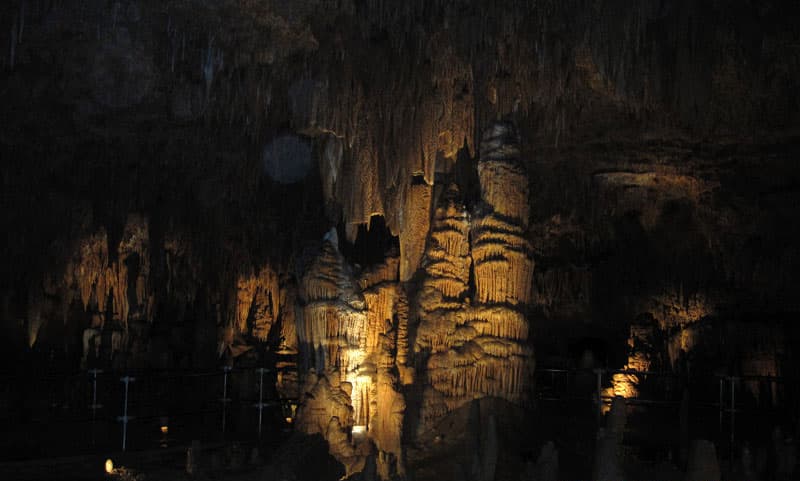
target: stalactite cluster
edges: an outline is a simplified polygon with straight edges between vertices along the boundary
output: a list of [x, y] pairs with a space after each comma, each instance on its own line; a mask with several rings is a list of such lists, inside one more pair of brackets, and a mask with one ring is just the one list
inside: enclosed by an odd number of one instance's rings
[[[83, 308], [91, 317], [91, 325], [83, 332], [83, 363], [86, 363], [92, 347], [95, 357], [99, 356], [101, 345], [101, 331], [105, 328], [114, 331], [111, 337], [111, 346], [105, 346], [111, 357], [120, 352], [129, 352], [134, 341], [129, 334], [128, 323], [135, 320], [149, 322], [153, 319], [154, 298], [150, 282], [150, 238], [147, 218], [137, 214], [130, 214], [128, 218], [118, 244], [112, 246], [107, 233], [103, 227], [78, 241], [73, 255], [66, 266], [60, 292], [54, 293], [59, 294], [63, 306], [64, 318], [62, 322], [67, 323], [67, 314], [74, 299], [78, 300]], [[30, 332], [32, 346], [36, 336], [36, 332], [43, 321], [36, 311], [43, 306], [40, 302], [32, 302]]]
[[280, 291], [278, 275], [276, 271], [265, 266], [258, 272], [251, 271], [238, 276], [236, 287], [236, 295], [235, 326], [239, 332], [246, 332], [262, 341], [266, 340], [272, 326], [280, 313]]
[[[130, 215], [126, 224], [119, 245], [110, 246], [107, 234], [102, 228], [97, 232], [80, 241], [72, 261], [67, 267], [64, 278], [66, 287], [77, 289], [80, 294], [80, 301], [86, 310], [92, 309], [97, 315], [98, 327], [102, 327], [103, 323], [115, 321], [125, 326], [130, 316], [136, 316], [143, 319], [151, 319], [150, 293], [148, 284], [149, 270], [149, 236], [147, 220], [139, 215]], [[112, 260], [109, 254], [110, 249], [114, 250], [116, 259]], [[67, 295], [64, 302], [71, 302], [71, 297]], [[106, 312], [111, 312], [111, 318], [106, 319]]]

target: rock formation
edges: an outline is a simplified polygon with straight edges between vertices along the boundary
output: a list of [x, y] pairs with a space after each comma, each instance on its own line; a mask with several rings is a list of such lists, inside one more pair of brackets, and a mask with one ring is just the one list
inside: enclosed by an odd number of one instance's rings
[[[314, 369], [303, 374], [306, 378], [298, 419], [298, 429], [308, 434], [320, 433], [328, 440], [332, 455], [344, 464], [348, 474], [362, 470], [366, 459], [362, 451], [355, 450], [350, 442], [351, 432], [364, 431], [378, 451], [377, 468], [382, 480], [404, 473], [402, 444], [401, 440], [405, 403], [401, 390], [399, 369], [407, 362], [407, 347], [398, 347], [398, 334], [404, 344], [407, 340], [407, 311], [404, 292], [398, 283], [399, 257], [389, 254], [384, 261], [362, 272], [357, 281], [353, 275], [350, 267], [338, 250], [338, 237], [334, 229], [326, 235], [321, 251], [309, 267], [303, 279], [301, 293], [302, 317], [299, 321], [299, 341], [308, 359], [313, 359]], [[333, 411], [326, 404], [332, 402], [337, 406]]]
[[320, 434], [328, 441], [330, 454], [345, 466], [346, 476], [363, 469], [364, 458], [357, 453], [350, 442], [350, 434], [353, 424], [353, 410], [351, 402], [352, 384], [345, 382], [340, 382], [337, 375], [330, 379], [324, 375], [318, 376], [312, 371], [306, 375], [306, 379], [297, 415], [296, 430], [309, 435]]
[[[800, 286], [800, 188], [798, 2], [789, 0], [711, 2], [610, 0], [558, 2], [433, 0], [173, 1], [132, 0], [64, 2], [15, 0], [0, 3], [0, 119], [0, 225], [0, 336], [2, 365], [19, 367], [22, 377], [48, 369], [219, 369], [221, 365], [276, 367], [278, 395], [301, 403], [296, 420], [301, 431], [325, 437], [351, 475], [371, 449], [376, 471], [383, 478], [402, 473], [409, 443], [397, 426], [418, 434], [475, 398], [494, 397], [525, 405], [535, 358], [573, 367], [572, 345], [599, 345], [595, 359], [611, 368], [787, 377], [794, 387]], [[742, 400], [777, 405], [794, 391], [747, 379]], [[389, 249], [366, 262], [359, 258], [365, 227], [379, 217]], [[644, 376], [617, 374], [604, 386], [608, 395], [646, 396]], [[356, 450], [352, 428], [366, 433]]]
[[[483, 203], [473, 217], [469, 215], [455, 186], [450, 186], [436, 209], [422, 267], [425, 275], [417, 298], [419, 323], [414, 351], [426, 362], [422, 375], [430, 385], [424, 390], [420, 430], [428, 429], [439, 417], [471, 400], [486, 396], [494, 396], [520, 403], [524, 402], [533, 364], [531, 348], [527, 344], [529, 328], [523, 307], [530, 301], [533, 266], [529, 243], [523, 235], [528, 222], [527, 180], [519, 160], [518, 140], [511, 124], [498, 123], [487, 129], [483, 138], [478, 170]], [[501, 195], [505, 187], [509, 195]]]
[[[121, 351], [128, 352], [132, 341], [128, 335], [128, 322], [135, 320], [150, 321], [153, 317], [154, 298], [149, 280], [150, 275], [149, 228], [147, 218], [132, 213], [128, 218], [118, 244], [114, 245], [110, 242], [106, 231], [102, 228], [78, 241], [73, 257], [65, 268], [62, 297], [65, 317], [76, 294], [83, 308], [91, 314], [91, 325], [84, 333], [83, 365], [87, 362], [89, 343], [95, 344], [95, 357], [100, 355], [101, 330], [105, 327], [116, 331], [111, 335], [112, 345], [105, 348], [112, 356]], [[34, 323], [38, 316], [32, 315]], [[34, 341], [36, 330], [32, 330]]]

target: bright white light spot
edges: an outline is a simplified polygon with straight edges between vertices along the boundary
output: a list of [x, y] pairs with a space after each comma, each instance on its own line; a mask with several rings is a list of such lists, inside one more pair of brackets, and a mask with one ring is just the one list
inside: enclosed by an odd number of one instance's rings
[[107, 474], [112, 474], [114, 470], [114, 465], [112, 460], [108, 458], [105, 462], [105, 470]]
[[352, 434], [355, 435], [364, 435], [366, 432], [366, 426], [360, 425], [358, 426], [353, 426], [352, 429]]

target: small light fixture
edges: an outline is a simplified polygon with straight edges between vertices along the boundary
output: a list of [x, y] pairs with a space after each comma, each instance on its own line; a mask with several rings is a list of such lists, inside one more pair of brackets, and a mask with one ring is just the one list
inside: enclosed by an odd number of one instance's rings
[[352, 427], [352, 434], [355, 435], [364, 435], [366, 432], [366, 426], [360, 425], [356, 425]]
[[291, 417], [286, 417], [285, 419], [286, 423], [291, 424], [293, 422], [293, 418]]
[[105, 472], [108, 474], [112, 474], [114, 471], [114, 466], [113, 462], [110, 458], [105, 460]]
[[160, 428], [161, 433], [166, 435], [167, 433], [168, 435], [168, 425], [161, 425]]

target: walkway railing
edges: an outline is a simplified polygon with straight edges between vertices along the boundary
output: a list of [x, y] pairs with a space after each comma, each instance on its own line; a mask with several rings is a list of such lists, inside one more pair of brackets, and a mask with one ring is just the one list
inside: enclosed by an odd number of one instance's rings
[[[207, 371], [174, 370], [104, 371], [95, 369], [68, 375], [57, 373], [46, 375], [0, 375], [0, 422], [4, 427], [4, 435], [0, 440], [0, 462], [121, 450], [140, 450], [188, 443], [195, 439], [206, 441], [251, 440], [281, 432], [289, 427], [297, 400], [278, 398], [272, 372], [261, 367], [243, 368], [226, 367]], [[630, 412], [643, 423], [670, 421], [657, 426], [674, 432], [664, 434], [673, 441], [684, 434], [679, 432], [688, 424], [692, 436], [716, 439], [720, 452], [729, 452], [731, 457], [743, 441], [770, 434], [763, 431], [798, 414], [791, 409], [795, 401], [783, 378], [764, 376], [694, 376], [689, 379], [673, 373], [601, 369], [536, 369], [536, 397], [540, 404], [570, 401], [557, 409], [595, 410], [598, 420], [613, 398], [607, 391], [615, 374], [634, 376], [638, 382], [636, 396], [625, 398]]]
[[585, 403], [586, 408], [596, 410], [598, 420], [614, 399], [612, 379], [616, 373], [637, 379], [635, 396], [623, 396], [629, 409], [646, 416], [673, 416], [668, 424], [676, 433], [654, 433], [654, 437], [663, 434], [662, 438], [677, 439], [686, 434], [677, 432], [683, 428], [691, 431], [688, 436], [715, 439], [720, 451], [733, 460], [743, 443], [767, 439], [775, 426], [795, 424], [800, 413], [793, 412], [795, 393], [788, 390], [784, 378], [775, 376], [749, 376], [697, 375], [687, 378], [676, 373], [609, 369], [556, 369], [542, 368], [536, 370], [536, 398], [539, 403], [572, 401]]
[[271, 371], [262, 367], [242, 368], [225, 368], [206, 371], [170, 370], [108, 371], [95, 369], [67, 375], [60, 373], [45, 375], [0, 375], [0, 419], [5, 431], [0, 443], [0, 461], [22, 460], [43, 457], [78, 455], [113, 450], [139, 450], [188, 443], [195, 439], [217, 441], [226, 439], [249, 440], [289, 428], [295, 399], [280, 399], [275, 389]]

